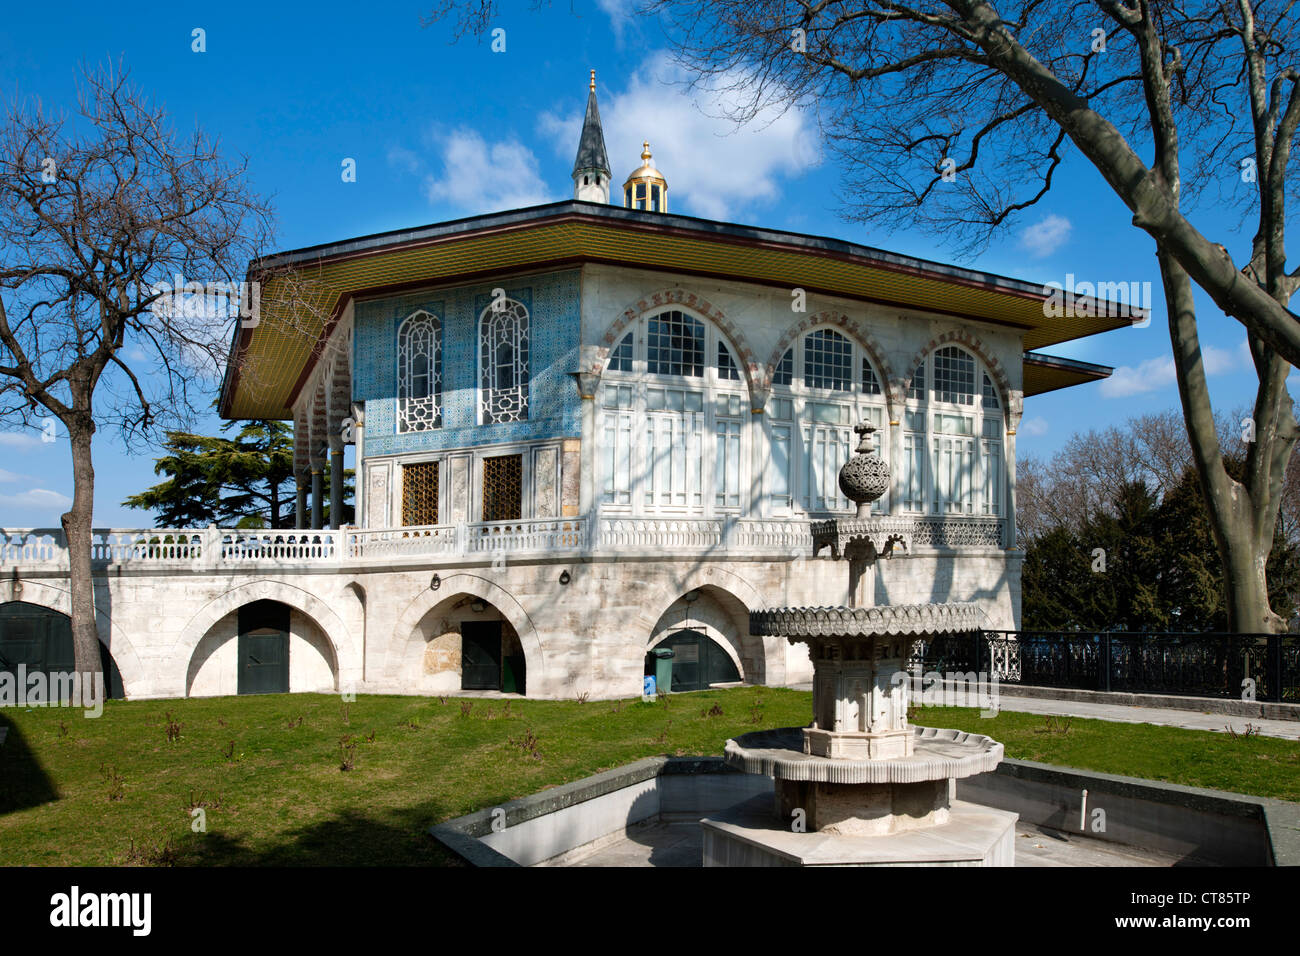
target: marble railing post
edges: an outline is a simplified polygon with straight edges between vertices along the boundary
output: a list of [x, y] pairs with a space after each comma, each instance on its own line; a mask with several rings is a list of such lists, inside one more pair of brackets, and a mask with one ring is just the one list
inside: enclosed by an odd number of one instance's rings
[[343, 444], [340, 438], [336, 436], [330, 438], [330, 477], [331, 481], [330, 496], [330, 524], [332, 528], [338, 529], [343, 522], [344, 476], [344, 459]]
[[364, 403], [352, 403], [352, 414], [354, 422], [353, 435], [355, 477], [353, 526], [366, 526], [364, 492], [365, 494], [365, 475], [363, 467], [364, 453], [364, 414], [365, 408]]
[[320, 467], [312, 467], [311, 472], [311, 506], [310, 529], [321, 529], [323, 525], [323, 509], [322, 505], [323, 489], [323, 476]]
[[295, 529], [305, 529], [307, 525], [307, 485], [304, 472], [294, 471], [296, 497], [295, 504]]

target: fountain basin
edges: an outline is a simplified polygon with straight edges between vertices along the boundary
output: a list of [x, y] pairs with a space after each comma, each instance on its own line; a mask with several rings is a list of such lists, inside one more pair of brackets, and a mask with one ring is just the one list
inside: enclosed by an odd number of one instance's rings
[[906, 731], [914, 738], [911, 756], [888, 759], [829, 759], [803, 752], [805, 728], [785, 728], [749, 733], [727, 741], [723, 758], [727, 764], [749, 773], [762, 774], [783, 780], [845, 784], [878, 784], [909, 783], [971, 776], [994, 770], [1004, 757], [1004, 745], [986, 736], [953, 730], [913, 726]]
[[[745, 772], [774, 777], [775, 815], [784, 829], [799, 827], [823, 833], [875, 837], [949, 824], [953, 779], [992, 771], [1003, 758], [1003, 745], [986, 736], [953, 730], [913, 727], [903, 731], [912, 743], [906, 755], [885, 759], [830, 758], [809, 752], [808, 728], [785, 728], [751, 733], [727, 741], [723, 756], [727, 764]], [[846, 736], [841, 732], [830, 736], [838, 741]]]

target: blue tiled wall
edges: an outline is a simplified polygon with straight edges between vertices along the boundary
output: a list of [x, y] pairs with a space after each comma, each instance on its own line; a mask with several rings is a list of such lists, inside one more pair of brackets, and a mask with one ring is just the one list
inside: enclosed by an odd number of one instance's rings
[[[367, 456], [458, 448], [507, 442], [580, 436], [580, 396], [570, 372], [576, 370], [580, 335], [579, 272], [572, 271], [414, 294], [360, 303], [355, 306], [353, 401], [365, 401], [365, 452]], [[487, 425], [477, 425], [478, 317], [490, 302], [493, 287], [504, 288], [508, 297], [524, 304], [529, 310], [529, 417], [526, 421]], [[396, 434], [397, 329], [404, 319], [419, 308], [438, 316], [442, 323], [442, 428], [428, 431]]]

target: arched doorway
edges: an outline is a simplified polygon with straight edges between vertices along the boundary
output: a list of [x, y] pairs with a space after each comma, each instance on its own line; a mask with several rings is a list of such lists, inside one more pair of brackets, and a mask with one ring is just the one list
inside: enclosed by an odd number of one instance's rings
[[[419, 670], [412, 687], [419, 692], [439, 694], [483, 690], [526, 695], [528, 674], [524, 645], [512, 621], [492, 602], [473, 594], [460, 592], [448, 596], [423, 614], [415, 626], [413, 635], [421, 648]], [[414, 654], [407, 661], [415, 664]]]
[[238, 695], [277, 693], [287, 693], [289, 689], [289, 669], [290, 607], [277, 601], [259, 600], [240, 607], [238, 611], [238, 664], [237, 691]]
[[[76, 671], [70, 617], [44, 606], [22, 602], [0, 603], [0, 672], [12, 674], [16, 681], [21, 674], [43, 673], [48, 681], [52, 674], [69, 674]], [[121, 677], [108, 647], [100, 642], [100, 661], [105, 680], [105, 690], [108, 698], [124, 698]]]
[[465, 690], [483, 689], [522, 694], [526, 694], [526, 664], [522, 648], [513, 630], [504, 620], [481, 621], [464, 620], [461, 624], [461, 688]]
[[195, 641], [187, 667], [185, 695], [195, 697], [266, 694], [296, 692], [332, 692], [338, 689], [338, 660], [332, 638], [315, 616], [291, 602], [261, 597], [224, 610], [222, 604], [202, 616], [194, 631], [202, 635]]
[[[741, 676], [732, 658], [716, 643], [700, 630], [689, 628], [673, 632], [655, 647], [673, 650], [671, 692], [678, 692], [705, 689], [715, 684], [741, 682]], [[655, 674], [655, 658], [652, 650], [645, 657], [645, 675]]]

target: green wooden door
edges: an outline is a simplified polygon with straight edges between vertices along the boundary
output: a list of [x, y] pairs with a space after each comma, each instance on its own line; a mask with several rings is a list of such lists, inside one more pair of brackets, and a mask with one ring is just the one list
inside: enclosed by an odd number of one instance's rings
[[[694, 630], [686, 629], [675, 633], [656, 646], [673, 649], [671, 692], [677, 692], [704, 689], [713, 684], [741, 681], [741, 677], [734, 663], [728, 654], [705, 634]], [[653, 654], [646, 654], [646, 673], [653, 673]]]
[[288, 693], [289, 686], [289, 606], [273, 601], [258, 601], [241, 607], [238, 614], [239, 626], [238, 650], [239, 664], [237, 692], [241, 694]]
[[[47, 676], [71, 673], [75, 668], [70, 618], [59, 612], [37, 605], [21, 602], [0, 603], [0, 672], [8, 672], [17, 677], [19, 663], [27, 674], [42, 672]], [[100, 656], [107, 697], [123, 697], [120, 677], [108, 648], [101, 641]]]
[[466, 622], [462, 624], [462, 654], [461, 659], [462, 689], [484, 689], [501, 690], [501, 622]]

